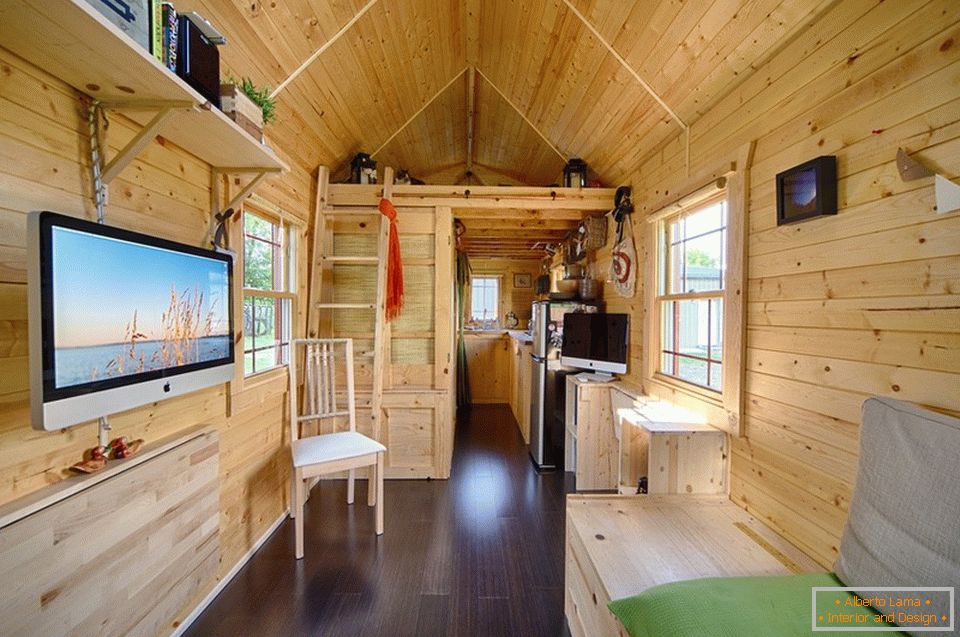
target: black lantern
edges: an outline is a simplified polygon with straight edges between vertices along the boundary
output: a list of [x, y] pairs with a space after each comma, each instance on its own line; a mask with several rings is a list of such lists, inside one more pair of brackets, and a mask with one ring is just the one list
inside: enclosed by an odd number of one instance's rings
[[571, 158], [567, 163], [564, 169], [564, 183], [565, 187], [586, 187], [587, 183], [587, 164], [582, 159], [576, 158]]
[[359, 184], [377, 184], [377, 165], [376, 161], [372, 160], [369, 154], [360, 152], [356, 154], [351, 163], [351, 176], [350, 183]]

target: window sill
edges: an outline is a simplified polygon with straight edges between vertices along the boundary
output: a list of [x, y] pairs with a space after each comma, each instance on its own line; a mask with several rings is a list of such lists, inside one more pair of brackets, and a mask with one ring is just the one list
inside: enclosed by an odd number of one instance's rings
[[723, 398], [722, 393], [707, 389], [661, 373], [655, 372], [652, 379], [690, 397], [700, 400], [714, 407], [723, 408]]
[[287, 379], [289, 366], [285, 364], [280, 366], [252, 374], [248, 376], [244, 376], [239, 388], [241, 392], [259, 387], [263, 385], [273, 383], [282, 378]]

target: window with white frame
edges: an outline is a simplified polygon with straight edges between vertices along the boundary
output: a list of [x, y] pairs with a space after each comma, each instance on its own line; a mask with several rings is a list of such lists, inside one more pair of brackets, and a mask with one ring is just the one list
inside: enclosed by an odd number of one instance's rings
[[661, 220], [658, 227], [657, 292], [655, 306], [659, 315], [660, 355], [657, 368], [660, 373], [717, 392], [721, 392], [723, 373], [723, 305], [724, 285], [727, 262], [727, 201], [725, 197], [708, 200]]
[[472, 276], [471, 281], [471, 319], [475, 321], [485, 321], [498, 320], [499, 314], [500, 277], [496, 276]]
[[295, 234], [283, 221], [258, 212], [245, 211], [243, 218], [243, 339], [244, 376], [249, 376], [287, 364], [292, 327], [292, 318], [296, 287], [295, 272]]

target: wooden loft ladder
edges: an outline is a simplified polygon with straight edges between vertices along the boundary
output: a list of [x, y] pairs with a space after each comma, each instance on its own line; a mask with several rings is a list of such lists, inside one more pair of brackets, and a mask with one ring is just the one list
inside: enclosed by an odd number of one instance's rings
[[[355, 334], [341, 329], [334, 319], [334, 313], [339, 310], [374, 311], [373, 347], [370, 351], [355, 350], [355, 358], [372, 362], [372, 384], [370, 404], [372, 437], [381, 442], [384, 438], [381, 429], [382, 403], [387, 355], [386, 349], [390, 341], [389, 325], [385, 319], [386, 285], [390, 222], [376, 207], [354, 207], [337, 209], [326, 205], [329, 182], [329, 169], [322, 166], [318, 168], [318, 181], [314, 220], [313, 254], [310, 270], [307, 327], [307, 337], [349, 337]], [[379, 218], [376, 255], [350, 256], [335, 254], [333, 239], [333, 222], [337, 217], [354, 216], [368, 217], [373, 215]], [[354, 265], [369, 265], [377, 267], [375, 298], [362, 302], [335, 302], [333, 292], [333, 269], [337, 264]], [[393, 168], [385, 168], [383, 196], [388, 199], [392, 192]]]

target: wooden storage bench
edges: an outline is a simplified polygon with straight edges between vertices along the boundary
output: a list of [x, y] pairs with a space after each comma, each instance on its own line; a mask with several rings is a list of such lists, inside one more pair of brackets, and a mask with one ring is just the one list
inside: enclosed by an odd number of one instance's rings
[[637, 594], [653, 586], [686, 579], [721, 576], [782, 575], [823, 570], [818, 564], [723, 495], [570, 495], [567, 499], [565, 577], [565, 613], [572, 637], [599, 637], [628, 634], [607, 607], [609, 601]]

